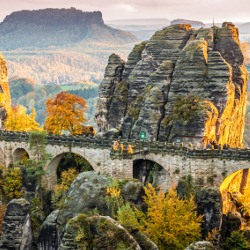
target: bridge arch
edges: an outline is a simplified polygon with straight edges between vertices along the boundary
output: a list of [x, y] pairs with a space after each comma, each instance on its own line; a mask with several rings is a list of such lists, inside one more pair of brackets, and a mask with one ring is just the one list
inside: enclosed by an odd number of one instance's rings
[[70, 168], [75, 168], [79, 173], [85, 171], [90, 171], [94, 170], [91, 164], [82, 156], [81, 155], [70, 152], [63, 152], [52, 159], [47, 166], [47, 168], [49, 179], [49, 185], [51, 189], [55, 185], [56, 185], [61, 176], [61, 174], [64, 170], [68, 170]]
[[145, 186], [148, 183], [150, 183], [157, 188], [159, 185], [164, 192], [168, 190], [168, 188], [172, 185], [172, 181], [170, 175], [170, 174], [165, 168], [155, 161], [147, 159], [139, 158], [137, 158], [137, 159], [133, 161], [133, 178], [140, 180]]
[[27, 149], [21, 148], [16, 148], [13, 153], [13, 164], [18, 164], [22, 165], [25, 164], [25, 161], [30, 158], [29, 153], [25, 150]]

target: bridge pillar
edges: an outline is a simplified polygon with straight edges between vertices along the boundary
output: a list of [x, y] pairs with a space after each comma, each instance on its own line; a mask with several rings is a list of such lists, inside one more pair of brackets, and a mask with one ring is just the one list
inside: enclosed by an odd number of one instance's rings
[[56, 171], [58, 166], [60, 162], [63, 157], [63, 154], [56, 156], [50, 163], [49, 161], [45, 167], [45, 170], [47, 174], [47, 182], [46, 180], [48, 190], [52, 190], [53, 188], [57, 183], [57, 171]]
[[123, 178], [133, 178], [133, 159], [113, 159], [112, 161], [105, 166], [104, 167], [103, 172], [104, 172], [112, 176], [112, 177]]
[[5, 167], [8, 167], [12, 162], [13, 164], [13, 152], [12, 143], [10, 142], [4, 142], [4, 157]]

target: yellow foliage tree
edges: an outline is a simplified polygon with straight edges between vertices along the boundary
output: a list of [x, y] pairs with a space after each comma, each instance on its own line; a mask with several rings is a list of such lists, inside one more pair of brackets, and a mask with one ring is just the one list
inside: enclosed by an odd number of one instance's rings
[[63, 204], [64, 198], [63, 200], [63, 195], [66, 193], [69, 188], [71, 184], [77, 176], [78, 174], [77, 170], [74, 168], [69, 168], [68, 170], [64, 170], [61, 174], [61, 179], [60, 183], [55, 186], [54, 189], [54, 193], [52, 197], [52, 202], [56, 208], [61, 208]]
[[145, 213], [135, 208], [133, 210], [130, 206], [126, 205], [118, 211], [118, 218], [121, 224], [122, 224], [126, 227], [134, 227], [134, 229], [138, 229], [147, 235], [151, 240], [155, 242], [160, 249], [167, 249], [172, 250], [185, 249], [191, 242], [197, 240], [200, 236], [200, 224], [202, 220], [202, 217], [197, 215], [195, 210], [196, 208], [193, 198], [187, 199], [180, 199], [174, 189], [170, 189], [166, 196], [162, 191], [157, 192], [153, 186], [149, 183], [147, 188], [145, 188], [145, 193], [144, 200], [148, 207], [147, 211]]
[[5, 130], [18, 131], [24, 131], [28, 132], [33, 131], [39, 131], [42, 129], [38, 128], [41, 126], [35, 120], [36, 116], [36, 112], [34, 108], [33, 108], [31, 113], [29, 116], [26, 112], [26, 108], [25, 107], [20, 105], [16, 105], [7, 111], [7, 118], [5, 122], [4, 121], [4, 126]]
[[60, 134], [64, 131], [68, 131], [72, 134], [83, 134], [83, 126], [86, 121], [84, 114], [86, 110], [86, 102], [83, 98], [64, 92], [62, 92], [57, 95], [55, 99], [49, 98], [46, 102], [46, 110], [48, 114], [45, 121], [45, 128], [48, 133]]
[[22, 189], [22, 174], [20, 169], [16, 167], [14, 168], [9, 168], [6, 173], [3, 184], [3, 189], [6, 196], [9, 200], [16, 198], [19, 198], [23, 196]]

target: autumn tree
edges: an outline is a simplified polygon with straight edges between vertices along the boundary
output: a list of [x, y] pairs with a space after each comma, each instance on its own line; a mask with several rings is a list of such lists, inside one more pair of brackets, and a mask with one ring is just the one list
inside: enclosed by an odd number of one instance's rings
[[189, 199], [183, 199], [179, 198], [175, 189], [170, 189], [166, 195], [161, 191], [157, 192], [157, 190], [149, 183], [147, 188], [145, 188], [145, 193], [144, 200], [148, 207], [146, 213], [135, 208], [131, 208], [130, 204], [126, 204], [118, 210], [118, 219], [120, 223], [129, 229], [133, 230], [137, 229], [146, 234], [149, 238], [155, 242], [160, 249], [170, 249], [179, 250], [184, 249], [192, 242], [196, 240], [200, 237], [200, 225], [202, 218], [195, 213], [196, 206], [192, 197]]
[[74, 168], [69, 168], [68, 170], [64, 170], [61, 174], [61, 176], [60, 183], [58, 184], [54, 187], [54, 191], [52, 197], [52, 202], [54, 207], [59, 209], [62, 208], [64, 201], [64, 196], [65, 194], [68, 190], [72, 182], [74, 181], [78, 174], [77, 170]]
[[15, 167], [13, 168], [9, 168], [4, 176], [4, 180], [3, 185], [4, 194], [8, 200], [14, 199], [15, 198], [19, 198], [23, 196], [22, 189], [22, 174], [20, 168]]
[[46, 106], [47, 116], [45, 122], [45, 128], [48, 133], [60, 134], [64, 131], [68, 131], [72, 134], [83, 134], [83, 126], [86, 121], [84, 114], [86, 110], [86, 101], [82, 98], [78, 97], [77, 95], [73, 95], [65, 92], [62, 92], [57, 95], [55, 99], [49, 98], [46, 102]]
[[27, 114], [26, 109], [24, 106], [18, 105], [16, 105], [7, 111], [7, 118], [4, 124], [4, 126], [6, 130], [17, 131], [24, 131], [28, 132], [33, 131], [37, 131], [41, 130], [39, 123], [36, 122], [36, 112], [34, 108], [32, 110], [31, 114]]

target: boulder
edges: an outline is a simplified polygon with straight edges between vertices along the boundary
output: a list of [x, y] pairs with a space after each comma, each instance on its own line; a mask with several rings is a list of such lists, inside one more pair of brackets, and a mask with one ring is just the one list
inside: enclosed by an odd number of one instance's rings
[[215, 247], [212, 245], [213, 244], [207, 241], [199, 241], [197, 242], [191, 243], [190, 246], [185, 249], [186, 250], [215, 250]]
[[[112, 182], [112, 178], [104, 175], [101, 175], [93, 171], [81, 173], [71, 185], [68, 192], [62, 209], [61, 209], [57, 219], [57, 222], [59, 226], [60, 232], [63, 232], [63, 229], [68, 220], [76, 216], [81, 213], [87, 214], [89, 215], [97, 212], [102, 215], [111, 215], [111, 211], [108, 207], [106, 200], [105, 200], [107, 196], [106, 189]], [[144, 195], [143, 185], [139, 181], [132, 179], [134, 180], [126, 180], [121, 181], [121, 191], [122, 196], [125, 201], [130, 201], [139, 206], [143, 206], [142, 198], [143, 193]]]
[[107, 216], [92, 216], [88, 217], [81, 214], [69, 220], [66, 226], [64, 235], [59, 250], [92, 249], [107, 249], [114, 250], [118, 249], [137, 250], [141, 250], [141, 248], [134, 238], [130, 235], [126, 229], [121, 226], [118, 222]]

